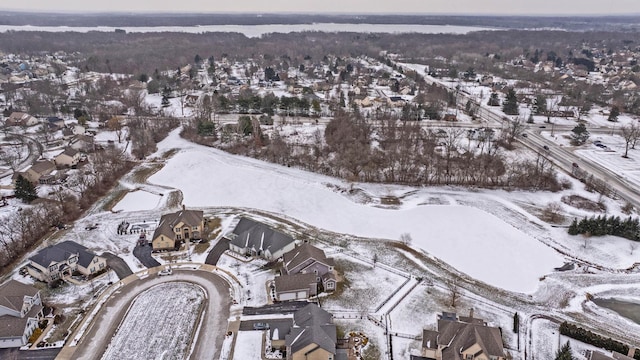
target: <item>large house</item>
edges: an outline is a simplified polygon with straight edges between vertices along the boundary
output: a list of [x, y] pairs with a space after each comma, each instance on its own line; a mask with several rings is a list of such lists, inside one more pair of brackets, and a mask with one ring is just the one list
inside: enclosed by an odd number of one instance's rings
[[26, 268], [29, 274], [40, 281], [49, 282], [64, 278], [71, 275], [76, 271], [83, 275], [88, 276], [98, 272], [106, 268], [106, 259], [89, 252], [87, 248], [72, 241], [65, 241], [58, 244], [47, 247], [39, 251], [36, 255], [32, 256]]
[[285, 253], [294, 249], [296, 244], [294, 239], [290, 236], [277, 231], [264, 224], [243, 217], [239, 222], [231, 233], [226, 235], [226, 238], [230, 240], [230, 250], [243, 255], [263, 258], [270, 261], [282, 257]]
[[38, 325], [39, 320], [42, 318], [42, 305], [39, 290], [33, 287], [14, 280], [11, 280], [0, 286], [0, 348], [5, 348], [20, 347], [27, 344], [29, 338]]
[[175, 213], [166, 214], [161, 217], [159, 224], [154, 233], [152, 239], [152, 247], [154, 251], [167, 250], [173, 250], [178, 248], [184, 241], [194, 239], [201, 239], [201, 235], [204, 228], [204, 222], [203, 211], [187, 210], [183, 206], [183, 210]]
[[435, 360], [465, 360], [469, 359], [480, 360], [506, 360], [500, 329], [495, 327], [490, 327], [481, 319], [473, 318], [473, 312], [467, 317], [459, 317], [454, 313], [443, 312], [439, 317], [437, 324], [438, 331], [423, 330], [422, 349], [422, 354], [426, 359]]
[[54, 159], [55, 165], [63, 167], [70, 167], [75, 166], [79, 163], [80, 157], [80, 152], [77, 150], [67, 146], [63, 152], [57, 155]]
[[[336, 326], [333, 322], [333, 316], [315, 304], [309, 304], [294, 313], [293, 321], [293, 325], [289, 333], [285, 336], [284, 345], [286, 348], [287, 360], [299, 360], [320, 359], [331, 360], [335, 359], [337, 336]], [[272, 340], [272, 345], [275, 346], [278, 342]]]
[[12, 112], [6, 121], [6, 126], [33, 126], [39, 123], [38, 119], [26, 113], [18, 112]]
[[55, 177], [56, 165], [52, 161], [48, 160], [39, 160], [34, 163], [31, 167], [22, 173], [23, 177], [25, 178], [33, 184], [44, 183], [48, 182], [51, 177]]
[[277, 301], [302, 300], [316, 295], [319, 291], [318, 284], [322, 284], [322, 290], [329, 291], [335, 290], [336, 286], [336, 277], [334, 273], [334, 264], [333, 259], [327, 258], [322, 250], [310, 244], [304, 244], [284, 254], [283, 261], [282, 275], [275, 278], [275, 293]]

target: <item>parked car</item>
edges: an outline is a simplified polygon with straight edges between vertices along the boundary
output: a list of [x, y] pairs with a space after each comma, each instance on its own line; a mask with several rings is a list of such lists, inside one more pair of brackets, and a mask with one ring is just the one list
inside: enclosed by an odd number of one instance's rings
[[525, 138], [529, 136], [525, 133], [522, 133], [522, 137], [526, 137]]
[[159, 277], [160, 276], [163, 276], [172, 275], [172, 269], [170, 268], [166, 269], [164, 269], [158, 272]]
[[549, 149], [549, 148], [546, 144], [545, 146], [544, 144], [543, 149], [548, 151]]
[[269, 324], [267, 323], [258, 322], [253, 324], [253, 329], [256, 330], [266, 330], [270, 328]]

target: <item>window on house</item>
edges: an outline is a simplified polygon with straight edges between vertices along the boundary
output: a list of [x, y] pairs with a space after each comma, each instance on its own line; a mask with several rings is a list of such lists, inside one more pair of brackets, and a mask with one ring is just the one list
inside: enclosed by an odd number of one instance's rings
[[75, 256], [73, 256], [69, 258], [69, 263], [72, 264], [76, 263], [77, 261], [77, 257]]
[[181, 240], [182, 238], [183, 237], [179, 234], [177, 234], [176, 237], [177, 240]]
[[95, 257], [93, 261], [95, 263], [97, 263], [99, 259], [97, 258], [99, 257]]
[[334, 287], [334, 283], [332, 282], [328, 282], [326, 286], [328, 290], [329, 289], [333, 289]]
[[91, 267], [90, 272], [93, 273], [95, 272], [95, 267]]
[[174, 230], [175, 233], [180, 233], [181, 231], [179, 227], [176, 227]]
[[105, 266], [105, 264], [104, 263], [100, 263], [99, 268], [99, 269], [103, 269]]
[[193, 226], [192, 229], [193, 231], [197, 231], [198, 230], [198, 226]]

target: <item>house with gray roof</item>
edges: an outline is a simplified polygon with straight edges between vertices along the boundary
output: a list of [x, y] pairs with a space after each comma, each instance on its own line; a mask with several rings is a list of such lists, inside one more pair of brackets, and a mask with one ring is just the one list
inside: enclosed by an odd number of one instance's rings
[[632, 351], [635, 352], [635, 349], [631, 348], [630, 351], [629, 356], [613, 351], [610, 355], [594, 350], [587, 350], [585, 355], [587, 360], [634, 360], [632, 356]]
[[39, 290], [33, 287], [14, 280], [10, 280], [0, 286], [0, 348], [5, 348], [20, 347], [26, 345], [29, 338], [38, 325], [39, 320], [42, 318], [42, 305]]
[[33, 184], [43, 183], [55, 179], [56, 166], [55, 163], [49, 160], [40, 160], [35, 162], [32, 166], [22, 173], [23, 176]]
[[151, 242], [154, 251], [178, 249], [183, 242], [188, 240], [201, 239], [201, 235], [204, 228], [204, 220], [203, 211], [192, 210], [188, 210], [183, 206], [182, 210], [177, 212], [163, 215], [160, 220], [158, 227], [155, 230]]
[[336, 277], [334, 271], [334, 260], [326, 257], [324, 251], [308, 243], [305, 243], [284, 254], [283, 259], [283, 269], [282, 273], [287, 275], [304, 274], [315, 274], [317, 277], [317, 281], [322, 283], [322, 288], [326, 291], [333, 291], [336, 287]]
[[26, 267], [29, 274], [40, 281], [47, 282], [51, 282], [71, 275], [76, 271], [83, 275], [88, 276], [98, 272], [106, 268], [106, 259], [91, 252], [85, 247], [72, 241], [66, 241], [47, 247], [41, 250], [35, 255], [31, 257]]
[[318, 276], [312, 273], [308, 274], [282, 275], [276, 277], [274, 281], [275, 287], [275, 293], [276, 299], [274, 300], [281, 301], [305, 300], [318, 294]]
[[336, 354], [337, 333], [335, 324], [333, 324], [333, 315], [320, 308], [315, 304], [310, 304], [294, 313], [294, 323], [289, 334], [285, 336], [285, 343], [287, 356], [287, 360], [326, 359], [334, 359]]
[[422, 349], [422, 355], [428, 359], [439, 360], [464, 360], [469, 359], [506, 360], [500, 329], [488, 326], [482, 319], [474, 318], [472, 313], [467, 317], [458, 317], [453, 313], [444, 313], [438, 317], [437, 331], [429, 330], [423, 330]]
[[296, 243], [294, 239], [290, 236], [273, 229], [265, 224], [243, 217], [236, 226], [233, 231], [225, 236], [230, 242], [230, 250], [242, 255], [263, 258], [270, 261], [282, 257], [285, 253], [294, 249]]

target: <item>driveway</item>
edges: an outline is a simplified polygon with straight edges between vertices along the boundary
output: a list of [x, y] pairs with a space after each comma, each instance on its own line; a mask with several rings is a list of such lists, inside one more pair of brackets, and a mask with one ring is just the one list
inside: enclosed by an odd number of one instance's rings
[[122, 279], [134, 273], [132, 271], [125, 261], [121, 258], [109, 252], [105, 252], [100, 256], [106, 258], [107, 264], [110, 268], [114, 270], [119, 278]]
[[284, 302], [275, 304], [267, 305], [260, 307], [243, 307], [243, 315], [247, 316], [250, 315], [261, 315], [280, 314], [284, 314], [293, 313], [307, 305], [309, 305], [309, 302], [303, 301], [293, 301], [289, 302]]
[[152, 247], [148, 245], [144, 246], [136, 245], [133, 251], [133, 255], [147, 268], [151, 268], [162, 265], [152, 257]]
[[229, 249], [229, 245], [230, 241], [225, 238], [221, 238], [214, 246], [209, 253], [206, 258], [205, 263], [211, 265], [216, 265], [220, 257], [225, 251]]

